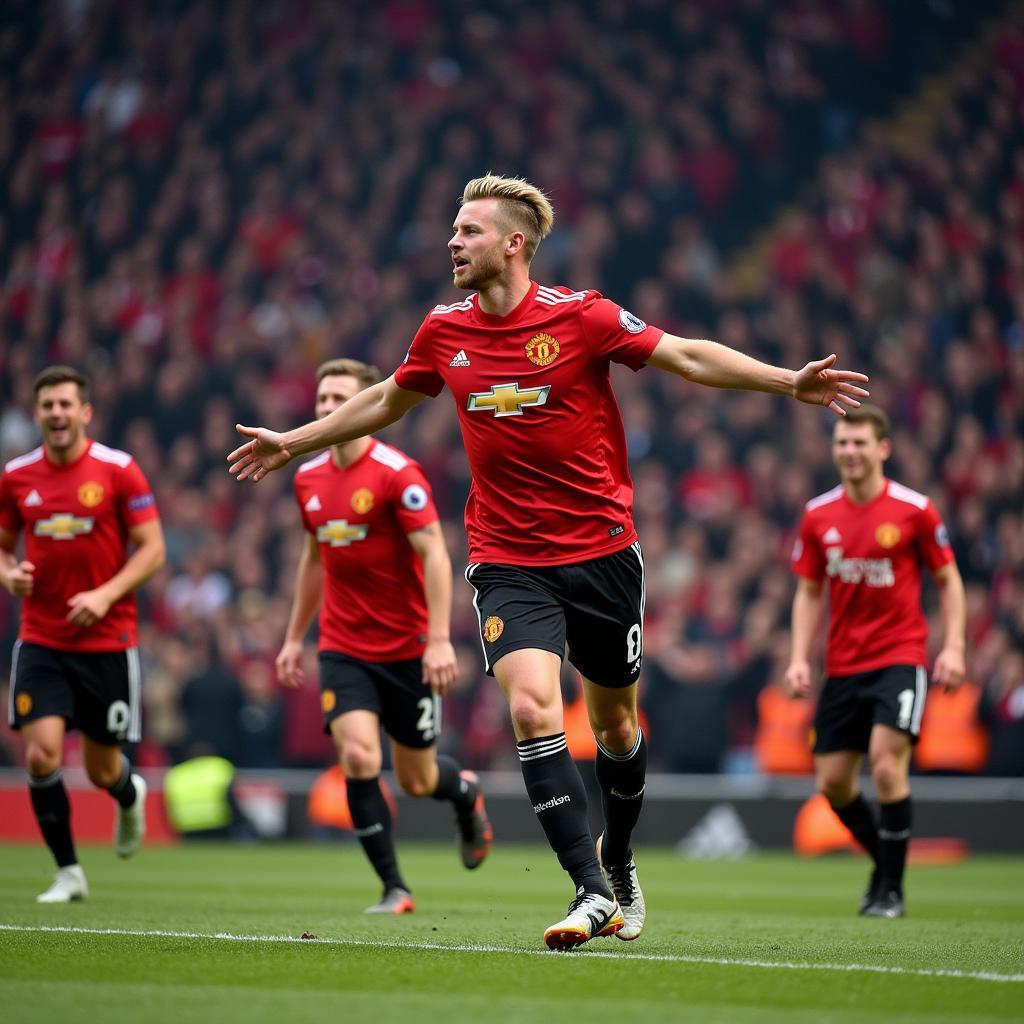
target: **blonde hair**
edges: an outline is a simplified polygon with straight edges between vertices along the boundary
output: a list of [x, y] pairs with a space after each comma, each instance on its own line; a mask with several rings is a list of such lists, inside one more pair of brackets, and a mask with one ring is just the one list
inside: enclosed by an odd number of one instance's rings
[[492, 198], [499, 200], [499, 208], [510, 226], [515, 230], [522, 231], [526, 239], [524, 250], [528, 263], [532, 258], [539, 244], [551, 231], [554, 221], [554, 210], [548, 197], [538, 188], [523, 178], [512, 178], [489, 174], [467, 181], [461, 200], [462, 204], [481, 199]]
[[336, 358], [322, 363], [318, 368], [316, 374], [316, 381], [318, 385], [326, 376], [350, 376], [356, 379], [362, 389], [372, 386], [381, 380], [381, 374], [377, 367], [353, 359], [343, 358]]

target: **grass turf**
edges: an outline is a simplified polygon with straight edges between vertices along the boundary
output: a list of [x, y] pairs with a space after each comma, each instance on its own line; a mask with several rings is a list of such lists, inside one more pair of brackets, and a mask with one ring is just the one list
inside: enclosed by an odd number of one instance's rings
[[417, 899], [417, 914], [385, 919], [361, 913], [379, 892], [356, 844], [334, 846], [187, 846], [144, 849], [133, 861], [119, 862], [108, 848], [81, 850], [91, 889], [90, 901], [60, 907], [34, 904], [52, 869], [42, 847], [0, 847], [0, 1017], [8, 1024], [215, 1021], [219, 1024], [323, 1021], [354, 1017], [380, 1024], [400, 1021], [495, 1022], [558, 1018], [599, 1020], [611, 1014], [639, 1022], [690, 1021], [733, 1023], [992, 1022], [1024, 1019], [1024, 859], [977, 858], [950, 867], [914, 866], [908, 879], [908, 918], [897, 922], [858, 918], [853, 910], [867, 874], [866, 861], [854, 859], [803, 861], [781, 854], [731, 863], [691, 862], [664, 850], [638, 849], [638, 865], [649, 908], [648, 929], [637, 943], [604, 938], [566, 955], [544, 951], [540, 934], [563, 913], [571, 888], [546, 848], [500, 845], [480, 871], [464, 872], [453, 847], [401, 845], [401, 863]]

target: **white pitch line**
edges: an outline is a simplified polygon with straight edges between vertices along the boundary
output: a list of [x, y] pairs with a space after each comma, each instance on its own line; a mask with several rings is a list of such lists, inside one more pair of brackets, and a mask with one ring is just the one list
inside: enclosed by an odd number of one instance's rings
[[[195, 939], [201, 939], [245, 943], [324, 944], [398, 950], [406, 949], [444, 952], [506, 954], [556, 957], [566, 955], [562, 952], [475, 944], [449, 945], [438, 943], [326, 938], [305, 939], [290, 935], [249, 935], [224, 932], [208, 933], [152, 929], [148, 930], [86, 928], [82, 927], [17, 925], [0, 923], [0, 931]], [[769, 969], [872, 973], [893, 975], [986, 981], [1000, 983], [1024, 983], [1024, 974], [1002, 974], [997, 972], [918, 968], [882, 965], [771, 961], [665, 954], [615, 953], [587, 947], [579, 956], [628, 961], [666, 962]]]

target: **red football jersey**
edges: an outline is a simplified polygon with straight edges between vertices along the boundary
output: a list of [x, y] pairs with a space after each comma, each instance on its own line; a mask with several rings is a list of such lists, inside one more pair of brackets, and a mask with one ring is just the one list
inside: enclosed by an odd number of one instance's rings
[[318, 540], [324, 576], [323, 600], [319, 615], [319, 649], [336, 651], [370, 662], [388, 662], [421, 657], [424, 649], [428, 624], [422, 561], [408, 541], [407, 534], [439, 520], [429, 486], [420, 466], [397, 450], [372, 439], [367, 451], [351, 465], [341, 469], [334, 463], [330, 449], [300, 466], [293, 482], [305, 529]]
[[922, 494], [888, 479], [882, 492], [865, 506], [852, 502], [841, 485], [807, 503], [793, 553], [793, 572], [810, 580], [828, 579], [829, 617], [826, 670], [828, 676], [844, 676], [896, 664], [925, 665], [928, 628], [920, 604], [921, 569], [935, 571], [954, 560], [946, 530], [932, 502]]
[[481, 311], [477, 293], [456, 304], [437, 307], [427, 315], [394, 379], [400, 387], [434, 396], [447, 384], [455, 400], [473, 479], [465, 514], [470, 561], [533, 565], [558, 565], [583, 561], [619, 551], [637, 539], [632, 520], [633, 490], [621, 417], [609, 379], [612, 360], [638, 370], [647, 360], [663, 334], [595, 291], [574, 292], [532, 284], [522, 302], [504, 318]]
[[22, 601], [20, 639], [55, 649], [89, 652], [126, 650], [137, 644], [137, 614], [135, 594], [128, 594], [112, 606], [104, 619], [85, 629], [68, 624], [68, 599], [79, 592], [95, 589], [118, 573], [128, 557], [129, 533], [132, 526], [158, 518], [154, 497], [145, 476], [129, 454], [90, 440], [84, 454], [70, 465], [51, 463], [42, 446], [9, 462], [0, 478], [0, 527], [12, 533], [25, 532], [25, 558], [35, 565], [33, 593]]

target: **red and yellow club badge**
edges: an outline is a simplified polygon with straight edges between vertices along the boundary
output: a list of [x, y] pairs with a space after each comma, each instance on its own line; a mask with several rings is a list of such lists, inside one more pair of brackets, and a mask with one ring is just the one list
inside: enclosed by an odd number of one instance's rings
[[100, 504], [104, 495], [104, 489], [100, 483], [93, 481], [87, 481], [79, 486], [77, 493], [78, 501], [84, 506], [88, 508], [93, 508]]
[[883, 523], [876, 528], [875, 535], [875, 539], [882, 547], [887, 549], [895, 546], [899, 541], [901, 537], [901, 531], [895, 524], [889, 523]]
[[532, 363], [539, 366], [547, 366], [556, 359], [560, 351], [560, 345], [556, 338], [546, 333], [538, 333], [527, 342], [525, 348], [525, 354]]
[[502, 634], [504, 626], [503, 620], [497, 616], [489, 616], [485, 622], [483, 628], [483, 635], [485, 640], [489, 643], [494, 643]]
[[374, 493], [369, 489], [364, 487], [357, 490], [352, 494], [350, 502], [353, 509], [357, 514], [364, 515], [370, 512], [374, 506]]
[[321, 693], [321, 705], [324, 713], [329, 713], [335, 708], [337, 701], [336, 694], [330, 690], [326, 690]]
[[15, 705], [17, 713], [21, 716], [26, 716], [31, 712], [33, 704], [31, 695], [24, 693], [19, 693], [15, 700]]

